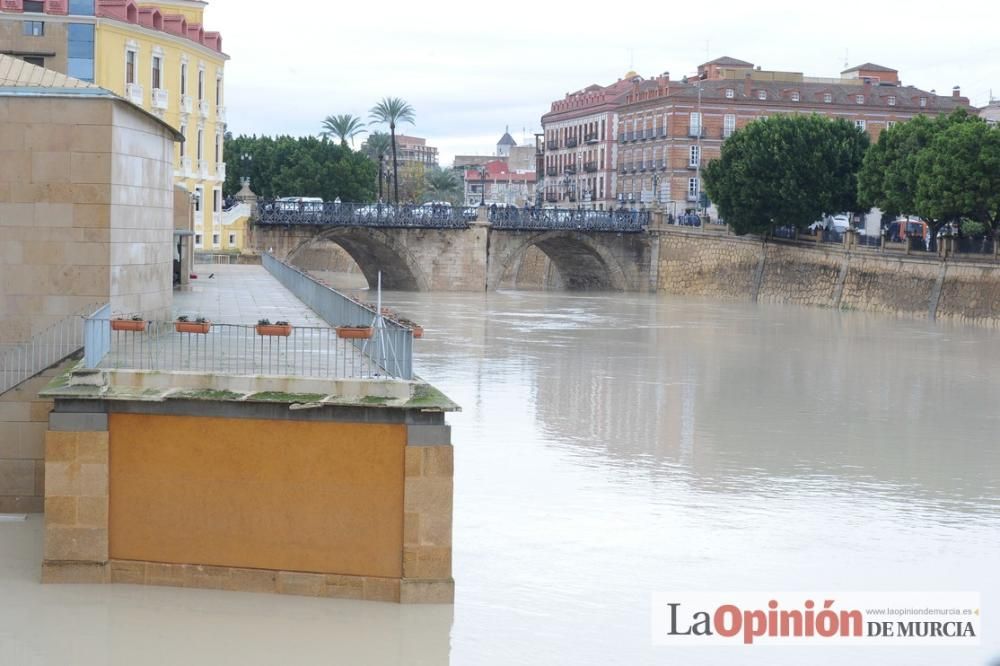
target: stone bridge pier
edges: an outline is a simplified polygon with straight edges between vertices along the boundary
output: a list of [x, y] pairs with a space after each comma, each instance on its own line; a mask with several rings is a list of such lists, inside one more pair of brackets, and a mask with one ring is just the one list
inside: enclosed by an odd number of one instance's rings
[[512, 281], [528, 251], [535, 247], [551, 262], [566, 289], [601, 291], [648, 291], [655, 288], [658, 241], [651, 233], [616, 233], [568, 230], [547, 230], [541, 231], [496, 229], [486, 222], [472, 222], [466, 229], [392, 228], [388, 227], [251, 224], [249, 228], [249, 245], [259, 252], [271, 252], [274, 256], [307, 270], [310, 256], [332, 243], [343, 249], [357, 264], [370, 285], [376, 285], [378, 272], [382, 272], [382, 286], [388, 290], [447, 291], [492, 291]]

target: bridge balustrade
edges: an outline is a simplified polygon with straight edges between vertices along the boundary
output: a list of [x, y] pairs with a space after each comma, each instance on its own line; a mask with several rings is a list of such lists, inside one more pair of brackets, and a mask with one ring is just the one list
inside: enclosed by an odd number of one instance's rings
[[[477, 218], [478, 207], [456, 207], [440, 204], [415, 206], [411, 205], [336, 203], [307, 203], [271, 201], [262, 203], [258, 208], [257, 223], [264, 225], [299, 225], [357, 227], [466, 229]], [[490, 206], [488, 210], [488, 219], [494, 228], [509, 230], [570, 230], [621, 233], [640, 233], [650, 222], [649, 211], [565, 209], [555, 208], [524, 208]]]
[[441, 204], [427, 205], [405, 205], [340, 203], [332, 202], [320, 203], [269, 201], [259, 204], [257, 222], [266, 225], [286, 225], [345, 226], [397, 228], [467, 228], [470, 222], [476, 220], [477, 208], [455, 207]]
[[493, 228], [509, 230], [569, 230], [626, 233], [640, 233], [649, 223], [649, 212], [621, 210], [596, 210], [547, 208], [543, 209], [504, 207], [490, 209], [488, 218]]

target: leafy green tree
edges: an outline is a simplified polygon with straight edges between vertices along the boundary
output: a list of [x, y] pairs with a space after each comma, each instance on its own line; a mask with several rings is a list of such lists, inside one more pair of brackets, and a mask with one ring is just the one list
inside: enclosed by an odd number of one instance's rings
[[431, 201], [447, 201], [457, 206], [462, 202], [464, 193], [464, 185], [453, 170], [434, 167], [425, 175], [426, 186], [425, 199]]
[[376, 167], [367, 157], [339, 144], [311, 137], [278, 136], [274, 137], [238, 136], [225, 143], [225, 159], [232, 167], [228, 169], [223, 191], [229, 196], [239, 190], [239, 179], [245, 176], [251, 178], [251, 188], [264, 199], [285, 196], [315, 196], [331, 202], [339, 197], [343, 201], [370, 201], [374, 196]]
[[735, 133], [723, 144], [720, 158], [709, 163], [704, 174], [706, 191], [719, 208], [721, 215], [737, 234], [764, 233], [782, 225], [804, 229], [824, 215], [857, 209], [857, 174], [869, 143], [867, 135], [846, 120], [831, 120], [814, 114], [789, 116], [781, 115], [755, 121]]
[[327, 138], [338, 137], [342, 146], [346, 146], [349, 139], [353, 145], [353, 138], [359, 134], [366, 132], [362, 119], [351, 114], [329, 115], [323, 121], [320, 136]]
[[928, 220], [934, 231], [948, 219], [939, 217], [947, 206], [937, 206], [927, 210], [928, 198], [921, 200], [918, 196], [919, 181], [927, 159], [926, 153], [938, 135], [955, 125], [982, 122], [962, 109], [958, 109], [949, 114], [936, 117], [919, 116], [883, 131], [876, 143], [871, 146], [866, 154], [858, 177], [859, 187], [859, 199], [865, 208], [874, 206], [880, 208], [892, 218], [900, 214], [917, 215]]
[[393, 173], [394, 199], [395, 203], [399, 203], [398, 180], [398, 167], [395, 134], [397, 124], [404, 122], [415, 123], [415, 113], [412, 107], [401, 98], [385, 97], [370, 110], [370, 119], [372, 123], [387, 124], [390, 130]]
[[918, 168], [915, 200], [916, 208], [922, 216], [939, 222], [958, 221], [964, 218], [979, 223], [992, 231], [1000, 220], [1000, 128], [991, 127], [984, 121], [970, 117], [965, 121], [945, 123], [915, 160]]

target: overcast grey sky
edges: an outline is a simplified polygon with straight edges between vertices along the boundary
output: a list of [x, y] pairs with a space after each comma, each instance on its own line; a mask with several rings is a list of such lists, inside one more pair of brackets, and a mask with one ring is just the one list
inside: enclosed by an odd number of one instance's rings
[[226, 103], [230, 130], [235, 133], [314, 135], [326, 114], [351, 113], [367, 118], [369, 108], [385, 95], [402, 97], [416, 109], [416, 124], [402, 132], [424, 137], [440, 149], [443, 165], [456, 154], [491, 152], [507, 124], [519, 144], [524, 130], [531, 136], [552, 101], [592, 83], [610, 84], [631, 68], [648, 77], [668, 70], [674, 78], [695, 71], [699, 63], [727, 54], [771, 69], [801, 71], [812, 76], [839, 76], [846, 59], [852, 66], [869, 61], [899, 69], [902, 82], [946, 94], [957, 84], [976, 106], [987, 104], [991, 90], [1000, 97], [1000, 2], [981, 0], [952, 4], [875, 0], [817, 4], [800, 0], [729, 1], [695, 4], [636, 1], [627, 4], [514, 0], [486, 4], [452, 1], [353, 3], [324, 1], [212, 0], [206, 15], [208, 29], [221, 30], [228, 55]]

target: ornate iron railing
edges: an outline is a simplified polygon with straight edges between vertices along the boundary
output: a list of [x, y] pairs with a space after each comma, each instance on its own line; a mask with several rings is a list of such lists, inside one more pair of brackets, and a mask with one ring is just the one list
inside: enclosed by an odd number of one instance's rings
[[470, 221], [475, 221], [477, 213], [475, 207], [455, 207], [443, 204], [405, 205], [341, 203], [329, 202], [323, 203], [268, 201], [258, 205], [257, 223], [267, 225], [289, 225], [346, 226], [401, 228], [467, 228]]
[[489, 220], [494, 229], [517, 230], [567, 230], [624, 233], [638, 233], [643, 231], [649, 222], [649, 212], [618, 210], [609, 211], [576, 209], [542, 209], [505, 207], [503, 208], [491, 208], [489, 212]]

